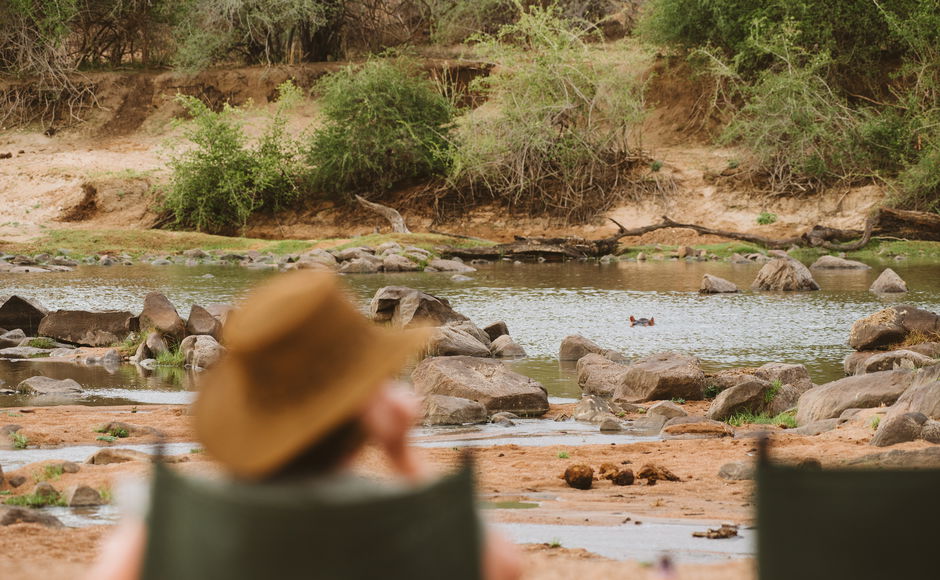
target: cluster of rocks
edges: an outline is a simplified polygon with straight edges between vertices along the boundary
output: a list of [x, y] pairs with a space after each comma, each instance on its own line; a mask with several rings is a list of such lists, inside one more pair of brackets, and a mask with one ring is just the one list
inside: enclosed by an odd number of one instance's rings
[[[184, 320], [170, 301], [162, 294], [154, 292], [145, 296], [143, 310], [137, 315], [127, 311], [48, 310], [36, 301], [14, 295], [5, 299], [0, 298], [0, 358], [24, 359], [45, 357], [78, 360], [87, 364], [100, 364], [116, 369], [125, 359], [115, 347], [89, 355], [84, 347], [110, 347], [129, 339], [139, 338], [139, 347], [129, 360], [147, 369], [156, 365], [155, 357], [176, 347], [183, 355], [186, 365], [196, 369], [207, 368], [219, 359], [224, 350], [218, 341], [229, 307], [222, 305], [206, 307], [192, 304], [188, 317]], [[81, 387], [73, 380], [54, 381], [43, 377], [33, 377], [20, 383], [15, 389], [23, 393], [64, 395], [81, 393]]]
[[[678, 482], [682, 480], [670, 470], [657, 464], [646, 464], [635, 473], [632, 469], [621, 466], [608, 462], [600, 465], [596, 476], [593, 468], [585, 464], [573, 464], [567, 467], [561, 478], [565, 480], [566, 484], [574, 489], [585, 490], [591, 489], [595, 480], [609, 480], [615, 486], [626, 486], [631, 485], [641, 480], [645, 480], [647, 485], [654, 485], [659, 481], [667, 481]], [[631, 461], [624, 461], [621, 465], [631, 464]]]
[[21, 255], [11, 255], [0, 252], [0, 273], [36, 273], [59, 272], [69, 272], [79, 265], [78, 261], [71, 259], [66, 256], [54, 256], [44, 253], [33, 256]]

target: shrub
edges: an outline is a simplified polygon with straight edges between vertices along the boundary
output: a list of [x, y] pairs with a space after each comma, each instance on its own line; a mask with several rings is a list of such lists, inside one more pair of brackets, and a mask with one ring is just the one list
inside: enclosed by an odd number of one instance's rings
[[276, 210], [293, 201], [300, 193], [296, 183], [302, 179], [302, 168], [297, 147], [285, 130], [287, 110], [295, 104], [301, 95], [289, 80], [279, 87], [281, 97], [276, 111], [259, 142], [254, 148], [250, 147], [240, 119], [244, 111], [225, 104], [217, 113], [195, 97], [178, 95], [177, 100], [193, 118], [185, 124], [184, 136], [195, 146], [170, 158], [169, 165], [173, 172], [164, 204], [172, 219], [171, 225], [213, 233], [229, 233], [243, 227], [254, 212], [261, 210]]
[[38, 338], [33, 338], [28, 341], [27, 345], [31, 347], [45, 349], [51, 349], [56, 347], [56, 343], [53, 339], [45, 337], [36, 337]]
[[775, 214], [767, 211], [762, 211], [758, 216], [756, 220], [758, 224], [763, 225], [767, 225], [775, 223], [779, 217]]
[[[157, 364], [163, 366], [183, 367], [185, 364], [185, 355], [178, 349], [170, 349], [157, 354], [155, 359]], [[113, 435], [121, 436], [114, 433], [111, 434]]]
[[318, 85], [325, 123], [313, 133], [306, 155], [312, 170], [313, 185], [318, 189], [335, 194], [370, 190], [378, 193], [410, 180], [442, 174], [448, 166], [450, 153], [447, 133], [454, 111], [450, 102], [437, 92], [433, 83], [422, 74], [414, 62], [400, 58], [370, 59], [360, 67], [348, 67], [321, 80]]
[[432, 3], [431, 11], [432, 23], [431, 36], [435, 42], [445, 44], [461, 43], [480, 33], [489, 34], [496, 33], [500, 27], [515, 21], [519, 14], [517, 4], [512, 0], [460, 0], [456, 1], [438, 0]]
[[29, 440], [27, 436], [18, 432], [12, 432], [9, 436], [12, 443], [14, 449], [26, 449], [29, 443]]
[[590, 34], [562, 17], [555, 5], [545, 8], [534, 6], [523, 11], [516, 23], [502, 27], [497, 34], [477, 37], [479, 53], [497, 65], [493, 73], [474, 86], [488, 94], [490, 103], [460, 118], [455, 134], [455, 152], [450, 184], [475, 201], [490, 197], [521, 211], [550, 213], [577, 220], [592, 216], [616, 202], [616, 186], [623, 170], [637, 160], [630, 133], [643, 116], [642, 86], [629, 72], [624, 55], [612, 46], [603, 52], [593, 52], [586, 42]]

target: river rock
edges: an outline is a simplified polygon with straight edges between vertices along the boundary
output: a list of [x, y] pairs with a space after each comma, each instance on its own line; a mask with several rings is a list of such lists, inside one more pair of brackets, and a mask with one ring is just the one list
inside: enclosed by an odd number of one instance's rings
[[149, 356], [155, 357], [159, 354], [169, 352], [169, 347], [166, 341], [158, 331], [150, 331], [143, 343]]
[[523, 347], [518, 344], [507, 335], [502, 335], [493, 340], [490, 346], [490, 351], [492, 355], [498, 358], [522, 358], [528, 356]]
[[549, 410], [547, 390], [539, 383], [511, 370], [497, 360], [463, 356], [427, 358], [416, 367], [412, 374], [416, 392], [425, 395], [437, 394], [469, 399], [483, 404], [488, 412], [509, 411], [522, 416], [540, 416]]
[[427, 353], [432, 356], [458, 356], [491, 357], [490, 346], [485, 344], [465, 325], [469, 323], [454, 325], [450, 324], [434, 328], [427, 343]]
[[881, 447], [894, 445], [900, 443], [912, 441], [920, 438], [923, 426], [928, 417], [920, 413], [906, 413], [886, 418], [880, 422], [877, 430], [869, 445]]
[[599, 354], [591, 353], [580, 358], [577, 363], [578, 384], [585, 395], [597, 395], [608, 398], [613, 396], [617, 388], [622, 382], [627, 372], [627, 367]]
[[867, 358], [856, 367], [856, 374], [862, 374], [900, 368], [912, 369], [935, 365], [939, 363], [935, 358], [918, 353], [911, 350], [903, 349], [885, 352], [879, 352]]
[[940, 421], [932, 420], [927, 420], [922, 427], [920, 438], [930, 443], [940, 444]]
[[884, 351], [855, 351], [845, 356], [843, 360], [843, 366], [845, 374], [849, 376], [859, 374], [862, 369], [864, 362], [873, 356]]
[[681, 417], [688, 416], [688, 414], [682, 407], [671, 401], [660, 401], [650, 406], [647, 411], [647, 416], [654, 416], [659, 415], [665, 417], [667, 420], [676, 417]]
[[[628, 430], [632, 435], [641, 436], [654, 436], [659, 434], [667, 423], [667, 419], [659, 414], [654, 416], [646, 416], [633, 420], [629, 425]], [[684, 418], [676, 418], [679, 419], [686, 419]]]
[[208, 312], [224, 326], [226, 323], [228, 316], [235, 308], [230, 304], [209, 304], [204, 307], [207, 312]]
[[730, 437], [734, 435], [734, 430], [725, 423], [701, 417], [690, 417], [676, 417], [666, 422], [660, 432], [663, 437], [669, 439], [704, 439]]
[[217, 362], [225, 352], [225, 348], [216, 341], [212, 336], [206, 335], [194, 335], [186, 338], [181, 342], [179, 348], [183, 355], [186, 364], [194, 368], [201, 369], [205, 369], [209, 368]]
[[871, 293], [904, 293], [908, 291], [906, 282], [895, 272], [891, 268], [886, 268], [873, 283], [869, 289]]
[[930, 367], [921, 369], [915, 373], [911, 386], [898, 398], [896, 402], [888, 411], [887, 418], [913, 412], [922, 414], [930, 419], [940, 420], [940, 364]]
[[222, 326], [221, 322], [206, 309], [194, 303], [191, 307], [185, 326], [188, 335], [207, 335], [211, 336], [217, 340], [221, 337]]
[[16, 388], [17, 392], [30, 395], [57, 395], [76, 396], [81, 394], [83, 390], [80, 384], [71, 378], [59, 380], [50, 378], [43, 376], [34, 376], [21, 381]]
[[763, 365], [753, 370], [754, 376], [769, 382], [778, 381], [782, 384], [788, 384], [800, 389], [801, 393], [815, 386], [812, 381], [808, 371], [804, 365], [798, 364], [771, 362]]
[[57, 518], [41, 510], [26, 508], [0, 505], [0, 527], [18, 524], [37, 524], [47, 527], [60, 528], [65, 525]]
[[378, 273], [382, 268], [384, 261], [380, 259], [374, 259], [356, 258], [351, 260], [343, 262], [339, 268], [339, 273], [350, 274], [371, 274]]
[[864, 270], [871, 269], [870, 266], [858, 261], [851, 260], [829, 255], [824, 255], [817, 259], [810, 267], [811, 270], [816, 269], [856, 270]]
[[509, 335], [508, 325], [503, 321], [497, 321], [483, 328], [483, 330], [487, 335], [491, 341], [495, 341], [499, 336]]
[[355, 247], [338, 250], [331, 252], [337, 261], [347, 261], [357, 259], [361, 259], [369, 257], [374, 257], [374, 250], [371, 248], [362, 246], [360, 247]]
[[593, 483], [594, 472], [592, 468], [583, 464], [576, 464], [568, 467], [564, 473], [564, 480], [570, 487], [581, 490], [587, 490], [591, 488]]
[[699, 292], [705, 294], [730, 293], [736, 293], [740, 291], [734, 283], [719, 277], [705, 274], [701, 283]]
[[618, 469], [614, 474], [612, 474], [609, 478], [613, 485], [620, 486], [624, 486], [633, 485], [635, 478], [634, 472], [628, 468]]
[[921, 333], [928, 336], [933, 335], [940, 335], [940, 316], [934, 313], [907, 305], [898, 305], [889, 307], [857, 321], [851, 327], [848, 344], [857, 351], [883, 349], [889, 346], [903, 341], [912, 332]]
[[725, 420], [740, 412], [750, 412], [758, 415], [766, 407], [768, 398], [773, 388], [771, 382], [756, 378], [740, 383], [719, 393], [710, 406], [706, 415], [709, 419], [718, 420]]
[[615, 432], [623, 430], [623, 426], [620, 420], [614, 417], [607, 417], [600, 422], [599, 429], [602, 432]]
[[297, 263], [304, 263], [308, 265], [314, 264], [318, 264], [332, 270], [336, 268], [338, 264], [336, 257], [327, 251], [322, 249], [313, 249], [301, 255]]
[[15, 330], [0, 332], [0, 349], [11, 348], [19, 346], [27, 337], [25, 333], [20, 329], [15, 329]]
[[621, 354], [615, 351], [608, 349], [604, 349], [589, 339], [580, 335], [569, 335], [563, 339], [559, 351], [559, 361], [577, 361], [587, 355], [592, 353], [604, 356], [610, 360], [620, 362], [626, 361], [626, 358]]
[[604, 398], [591, 395], [583, 395], [573, 411], [572, 416], [575, 420], [593, 423], [600, 423], [608, 418], [614, 418], [623, 411], [620, 407], [612, 403], [608, 400]]
[[422, 406], [423, 425], [447, 425], [478, 424], [487, 422], [487, 410], [482, 404], [468, 399], [441, 395], [430, 395], [424, 398]]
[[806, 425], [819, 420], [839, 417], [844, 410], [851, 408], [871, 408], [895, 403], [905, 390], [911, 386], [914, 378], [914, 372], [907, 370], [893, 370], [848, 377], [822, 385], [807, 391], [799, 398], [796, 419], [799, 425]]
[[621, 382], [614, 391], [613, 398], [616, 403], [622, 401], [632, 403], [653, 400], [667, 400], [675, 398], [690, 400], [702, 400], [704, 396], [705, 377], [698, 359], [693, 356], [672, 352], [663, 352], [644, 357], [627, 366]]
[[382, 269], [386, 272], [407, 272], [418, 271], [421, 267], [416, 263], [403, 255], [397, 254], [389, 254], [383, 258]]
[[0, 297], [0, 327], [12, 330], [19, 329], [31, 337], [36, 335], [41, 321], [46, 316], [47, 312], [39, 303], [13, 294], [4, 300]]
[[144, 307], [139, 317], [139, 327], [142, 332], [151, 329], [157, 330], [164, 336], [178, 343], [187, 335], [185, 325], [174, 306], [164, 295], [157, 292], [151, 292], [146, 295], [144, 301]]
[[27, 346], [18, 346], [20, 347], [15, 347], [0, 349], [0, 358], [15, 359], [23, 359], [47, 357], [51, 355], [52, 349], [45, 349]]
[[735, 481], [750, 480], [754, 479], [755, 470], [753, 464], [749, 462], [731, 462], [723, 465], [720, 469], [718, 475], [720, 478], [728, 481]]
[[152, 456], [142, 452], [129, 449], [113, 448], [102, 448], [96, 452], [86, 460], [85, 464], [98, 465], [105, 465], [130, 462], [148, 462], [152, 461]]
[[70, 507], [90, 507], [103, 505], [107, 503], [102, 497], [100, 493], [96, 490], [87, 485], [75, 485], [66, 490], [65, 495], [65, 503]]
[[762, 267], [751, 287], [756, 290], [785, 291], [795, 291], [820, 290], [819, 286], [813, 278], [808, 268], [798, 261], [790, 258], [778, 258], [769, 262]]
[[404, 328], [423, 325], [440, 326], [450, 322], [462, 322], [470, 320], [452, 308], [447, 300], [405, 286], [386, 286], [378, 290], [370, 302], [370, 315], [373, 321], [381, 323], [390, 323], [393, 327]]
[[459, 261], [446, 259], [432, 259], [428, 265], [436, 271], [447, 272], [468, 273], [478, 271], [473, 267], [465, 264]]
[[833, 418], [816, 421], [793, 429], [788, 429], [786, 433], [803, 436], [815, 436], [836, 429], [841, 422], [841, 418]]

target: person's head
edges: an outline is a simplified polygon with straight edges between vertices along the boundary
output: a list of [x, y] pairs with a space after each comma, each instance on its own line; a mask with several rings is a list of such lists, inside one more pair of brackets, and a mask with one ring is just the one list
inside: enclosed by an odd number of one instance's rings
[[427, 333], [420, 331], [393, 331], [369, 322], [345, 296], [334, 274], [302, 271], [276, 277], [253, 292], [229, 318], [222, 335], [227, 351], [222, 360], [202, 379], [194, 413], [197, 433], [209, 453], [239, 478], [262, 480], [294, 473], [324, 471], [344, 462], [370, 437], [383, 444], [383, 422], [403, 415], [402, 408], [387, 385], [410, 357], [422, 348]]

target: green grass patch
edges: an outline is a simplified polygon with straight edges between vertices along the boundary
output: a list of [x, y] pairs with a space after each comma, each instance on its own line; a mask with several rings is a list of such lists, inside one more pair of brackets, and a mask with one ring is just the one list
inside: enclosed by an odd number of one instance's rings
[[117, 438], [126, 438], [130, 436], [128, 430], [120, 427], [115, 427], [107, 425], [103, 425], [94, 430], [97, 433], [103, 433], [111, 436]]
[[101, 435], [95, 438], [97, 439], [95, 440], [111, 443], [115, 442], [118, 438], [112, 435]]
[[63, 469], [61, 465], [53, 464], [47, 464], [40, 470], [33, 474], [33, 479], [37, 482], [52, 480], [58, 480], [63, 473]]
[[45, 337], [39, 337], [37, 338], [32, 338], [27, 342], [27, 346], [37, 348], [48, 349], [52, 349], [56, 347], [55, 341], [49, 338]]
[[18, 432], [10, 433], [10, 439], [14, 448], [17, 449], [26, 449], [29, 443], [28, 437]]
[[873, 416], [870, 422], [870, 426], [873, 430], [877, 430], [880, 424], [880, 416]]
[[62, 507], [66, 506], [65, 500], [58, 494], [46, 496], [42, 496], [34, 494], [23, 495], [10, 497], [3, 502], [7, 505], [20, 507], [37, 508], [52, 506]]
[[771, 403], [776, 397], [782, 387], [781, 381], [779, 379], [775, 379], [771, 382], [771, 386], [764, 394], [764, 399], [765, 403]]
[[[729, 258], [735, 253], [743, 255], [751, 253], [765, 253], [766, 249], [758, 245], [744, 242], [734, 241], [736, 242], [726, 242], [714, 244], [702, 244], [690, 246], [697, 250], [704, 250], [709, 254], [713, 254], [721, 258]], [[666, 255], [677, 250], [678, 246], [658, 244], [660, 245], [646, 245], [629, 247], [624, 249], [620, 257], [633, 258], [641, 252], [645, 253], [648, 258], [654, 254], [661, 253]]]
[[708, 400], [713, 399], [721, 392], [720, 386], [716, 384], [710, 383], [705, 386], [703, 393], [704, 398]]
[[753, 424], [770, 425], [777, 425], [786, 428], [793, 428], [798, 427], [794, 413], [784, 412], [774, 416], [770, 416], [763, 413], [757, 414], [747, 411], [740, 411], [725, 421], [730, 425], [736, 427]]
[[777, 215], [773, 213], [765, 211], [763, 211], [757, 216], [756, 222], [761, 225], [767, 225], [775, 223], [778, 219]]
[[158, 365], [176, 367], [183, 367], [185, 364], [185, 355], [178, 349], [170, 349], [156, 355], [155, 359]]
[[562, 459], [566, 459], [570, 458], [570, 456], [568, 452], [566, 451], [562, 451], [558, 453], [558, 458]]

